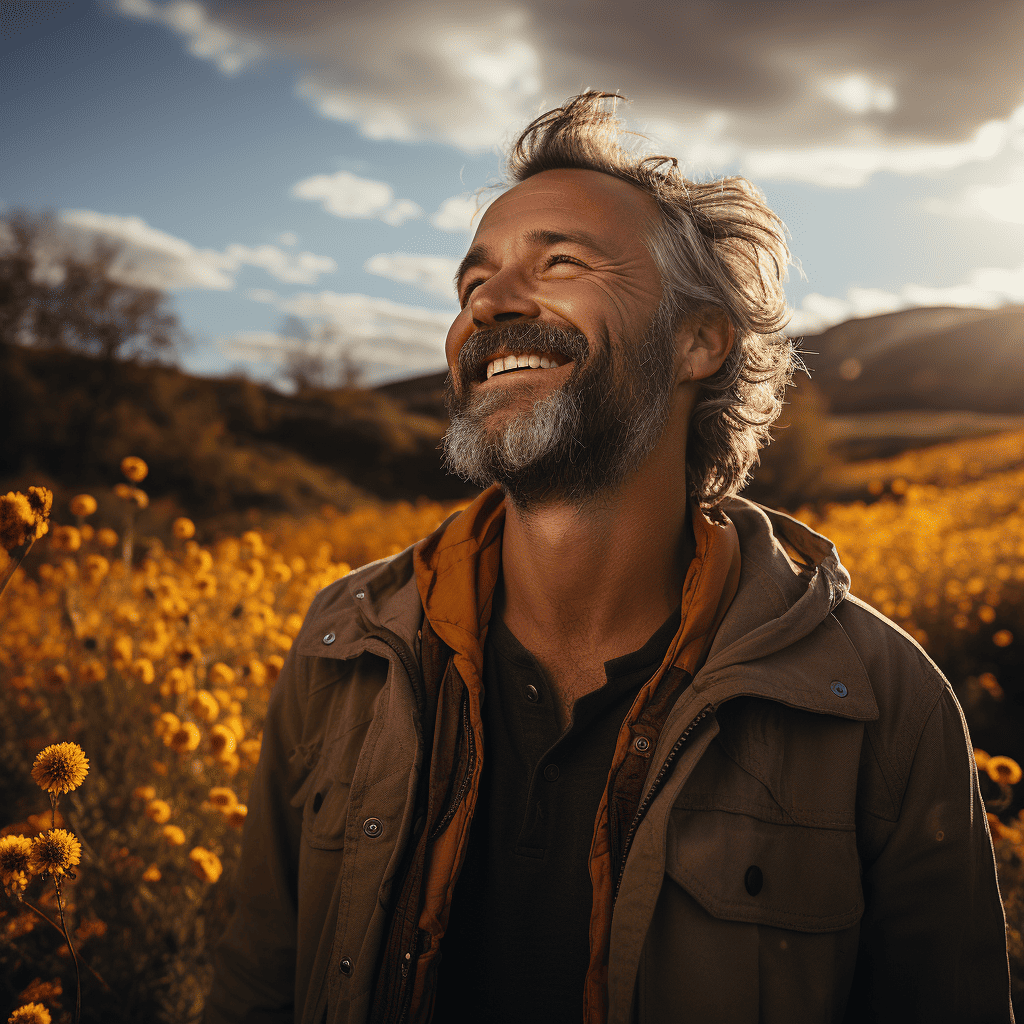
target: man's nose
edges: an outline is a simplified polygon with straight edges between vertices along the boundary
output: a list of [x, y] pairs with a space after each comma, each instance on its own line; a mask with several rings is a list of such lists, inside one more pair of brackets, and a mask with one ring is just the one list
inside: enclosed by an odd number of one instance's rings
[[541, 307], [532, 297], [522, 280], [515, 280], [511, 274], [499, 272], [474, 288], [469, 301], [473, 323], [477, 329], [482, 329], [504, 322], [521, 318], [537, 318], [541, 313]]

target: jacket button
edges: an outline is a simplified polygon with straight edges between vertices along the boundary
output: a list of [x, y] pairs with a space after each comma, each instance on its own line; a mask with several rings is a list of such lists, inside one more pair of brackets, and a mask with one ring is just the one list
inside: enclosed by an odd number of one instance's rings
[[328, 645], [334, 642], [336, 638], [335, 632], [329, 632], [324, 635], [322, 642], [327, 645]]
[[382, 822], [379, 818], [371, 817], [364, 821], [363, 826], [363, 830], [366, 835], [372, 837], [376, 837], [382, 834], [383, 826]]
[[543, 775], [548, 782], [555, 782], [559, 777], [560, 772], [558, 766], [554, 764], [550, 764], [545, 767]]
[[539, 699], [539, 693], [537, 687], [530, 683], [525, 689], [525, 695], [527, 700], [535, 704]]
[[831, 684], [831, 691], [840, 697], [844, 697], [847, 695], [848, 691], [847, 687], [840, 681], [833, 681]]
[[350, 975], [352, 970], [352, 963], [350, 959], [347, 958], [340, 960], [339, 969], [343, 975]]
[[757, 896], [761, 890], [763, 885], [763, 874], [761, 869], [755, 865], [748, 868], [744, 878], [745, 888], [749, 895], [753, 896]]
[[638, 736], [634, 742], [634, 747], [637, 752], [644, 753], [650, 748], [650, 742], [645, 736]]
[[355, 598], [362, 600], [365, 596], [365, 592], [362, 590], [360, 590], [355, 593]]

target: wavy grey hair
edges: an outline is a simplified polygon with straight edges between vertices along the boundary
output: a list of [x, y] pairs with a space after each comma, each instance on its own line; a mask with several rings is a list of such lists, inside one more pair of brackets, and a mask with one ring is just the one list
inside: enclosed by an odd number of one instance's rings
[[641, 156], [627, 150], [621, 142], [623, 135], [638, 135], [600, 105], [605, 98], [626, 99], [618, 94], [588, 90], [536, 118], [517, 138], [506, 158], [506, 180], [488, 188], [507, 188], [545, 170], [586, 169], [603, 172], [633, 184], [656, 200], [661, 215], [644, 241], [662, 276], [661, 312], [667, 312], [673, 331], [686, 321], [697, 326], [726, 315], [734, 333], [734, 343], [721, 369], [704, 381], [691, 417], [686, 460], [689, 493], [705, 508], [713, 508], [745, 486], [759, 460], [758, 449], [771, 441], [769, 428], [779, 415], [795, 369], [806, 369], [794, 343], [781, 332], [790, 318], [783, 287], [792, 260], [783, 221], [769, 208], [761, 191], [745, 178], [734, 175], [699, 184], [682, 176], [675, 158], [659, 155]]

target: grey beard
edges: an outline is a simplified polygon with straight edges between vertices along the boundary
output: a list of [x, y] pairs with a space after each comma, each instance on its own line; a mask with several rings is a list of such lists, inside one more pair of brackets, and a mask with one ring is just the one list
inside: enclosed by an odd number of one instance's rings
[[[645, 337], [635, 346], [623, 346], [616, 360], [607, 339], [592, 358], [585, 336], [536, 323], [511, 323], [470, 337], [453, 372], [461, 382], [461, 399], [456, 398], [452, 379], [445, 394], [452, 422], [442, 444], [446, 469], [482, 489], [497, 482], [520, 513], [527, 514], [546, 504], [561, 503], [581, 511], [618, 490], [658, 444], [668, 420], [674, 388], [674, 333], [667, 305], [661, 304]], [[482, 358], [499, 349], [520, 352], [540, 349], [570, 356], [577, 362], [568, 382], [537, 400], [529, 411], [510, 418], [499, 428], [487, 429], [487, 418], [509, 401], [502, 388], [473, 400], [470, 396], [472, 374]], [[514, 386], [529, 388], [528, 379]]]

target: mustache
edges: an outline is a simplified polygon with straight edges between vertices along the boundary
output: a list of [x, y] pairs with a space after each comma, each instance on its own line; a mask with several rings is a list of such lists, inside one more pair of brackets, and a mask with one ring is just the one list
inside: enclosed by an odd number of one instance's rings
[[457, 364], [460, 378], [463, 382], [483, 379], [488, 361], [497, 353], [519, 355], [540, 351], [559, 355], [579, 365], [586, 360], [590, 347], [586, 337], [582, 332], [531, 321], [527, 322], [514, 322], [475, 332], [469, 337], [459, 353]]

